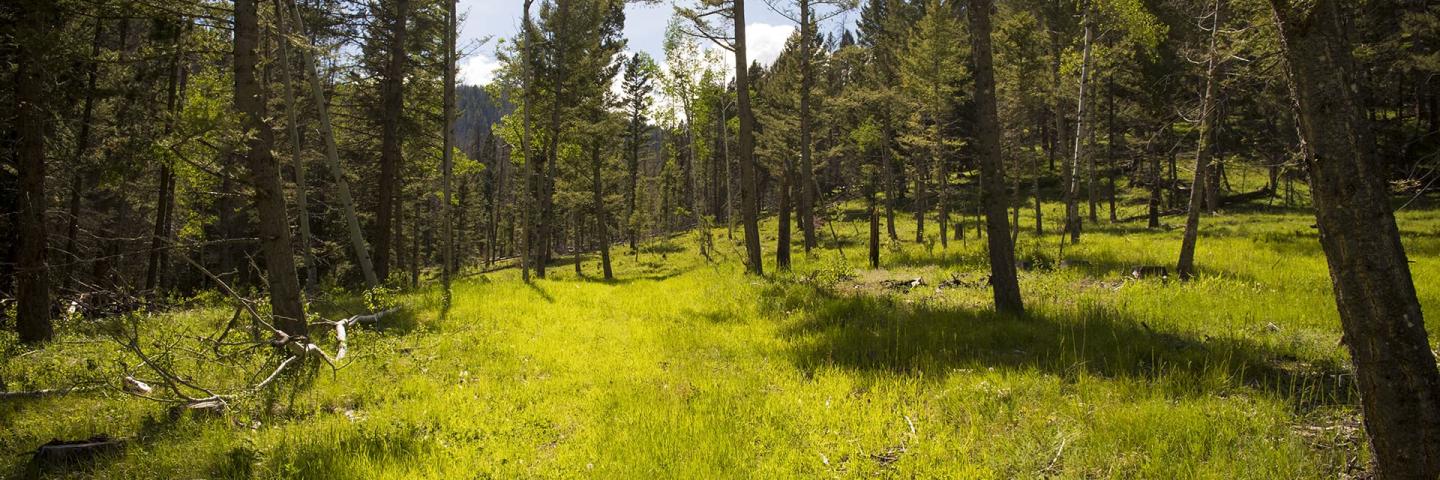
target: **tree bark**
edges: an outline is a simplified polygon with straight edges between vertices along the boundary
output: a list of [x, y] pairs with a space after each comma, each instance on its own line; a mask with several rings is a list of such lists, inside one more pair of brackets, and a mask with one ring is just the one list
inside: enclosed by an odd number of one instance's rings
[[1366, 121], [1350, 43], [1346, 40], [1340, 4], [1333, 0], [1292, 3], [1288, 0], [1271, 0], [1288, 66], [1288, 78], [1303, 137], [1312, 154], [1306, 157], [1322, 247], [1326, 255], [1345, 337], [1354, 365], [1364, 419], [1379, 478], [1440, 478], [1440, 375], [1430, 346], [1407, 259], [1389, 202], [1387, 175]]
[[1086, 88], [1089, 80], [1091, 63], [1091, 50], [1093, 34], [1092, 2], [1086, 1], [1083, 7], [1084, 11], [1082, 20], [1084, 31], [1081, 73], [1077, 102], [1076, 127], [1076, 135], [1074, 139], [1073, 153], [1067, 190], [1068, 194], [1066, 209], [1068, 214], [1066, 224], [1072, 244], [1079, 244], [1082, 229], [1078, 203], [1080, 167], [1084, 154], [1083, 148], [1087, 124], [1085, 117]]
[[977, 112], [976, 151], [980, 165], [982, 184], [982, 201], [986, 215], [986, 228], [991, 270], [991, 282], [997, 311], [1021, 315], [1024, 310], [1017, 278], [1014, 249], [1008, 234], [1009, 227], [1006, 212], [1008, 202], [1001, 153], [1000, 135], [991, 44], [991, 26], [990, 15], [994, 0], [970, 0], [968, 16], [970, 20], [975, 84], [975, 101]]
[[1223, 0], [1215, 0], [1213, 6], [1206, 79], [1206, 87], [1201, 106], [1200, 121], [1194, 178], [1190, 192], [1185, 232], [1183, 237], [1177, 269], [1177, 275], [1183, 280], [1194, 277], [1194, 254], [1197, 241], [1200, 216], [1203, 206], [1207, 173], [1210, 161], [1210, 132], [1213, 127], [1213, 103], [1218, 87], [1217, 69], [1220, 61], [1216, 58], [1219, 20]]
[[612, 268], [610, 252], [609, 224], [604, 203], [604, 192], [602, 174], [602, 163], [601, 140], [597, 140], [591, 147], [592, 213], [596, 225], [600, 251], [603, 276], [606, 281], [614, 278]]
[[446, 307], [451, 303], [451, 283], [453, 274], [455, 254], [454, 211], [452, 200], [455, 100], [455, 47], [457, 31], [456, 0], [445, 0], [446, 8], [446, 29], [444, 37], [445, 79], [443, 91], [443, 120], [442, 182], [443, 250], [442, 281]]
[[799, 221], [802, 227], [804, 244], [804, 251], [808, 254], [816, 244], [814, 206], [816, 195], [813, 178], [812, 142], [811, 93], [813, 82], [813, 69], [811, 60], [814, 50], [812, 43], [814, 35], [811, 17], [811, 0], [798, 0], [800, 19], [800, 29], [802, 52], [800, 57], [801, 81], [799, 96], [800, 140], [801, 156], [799, 182]]
[[20, 340], [30, 345], [51, 340], [54, 334], [50, 314], [49, 268], [47, 263], [46, 220], [47, 197], [45, 192], [47, 139], [51, 125], [48, 113], [51, 80], [46, 73], [54, 45], [52, 29], [59, 15], [56, 5], [48, 0], [25, 0], [19, 5], [21, 24], [17, 26], [15, 34], [19, 49], [14, 91], [16, 126], [19, 132], [16, 153], [20, 179], [19, 202], [20, 207], [16, 275], [17, 309], [16, 325]]
[[295, 266], [283, 191], [277, 164], [272, 154], [273, 132], [267, 122], [266, 100], [256, 74], [259, 22], [257, 0], [237, 0], [234, 5], [235, 11], [234, 87], [236, 108], [242, 115], [245, 142], [242, 147], [253, 190], [254, 202], [258, 212], [260, 240], [270, 292], [269, 296], [276, 327], [292, 336], [306, 335], [308, 330]]
[[788, 157], [783, 161], [780, 176], [781, 182], [777, 193], [778, 199], [778, 222], [776, 257], [777, 270], [789, 271], [791, 266], [790, 250], [791, 236], [791, 205], [793, 169]]
[[386, 3], [389, 27], [387, 48], [389, 56], [380, 81], [381, 122], [381, 141], [375, 224], [374, 228], [375, 246], [374, 259], [377, 277], [382, 281], [389, 276], [391, 261], [391, 238], [400, 227], [392, 215], [398, 201], [398, 191], [400, 168], [403, 158], [400, 124], [404, 106], [404, 76], [407, 59], [406, 41], [410, 0], [394, 0]]
[[763, 269], [758, 220], [759, 214], [754, 156], [753, 119], [751, 108], [749, 86], [748, 63], [746, 47], [745, 0], [733, 0], [734, 48], [735, 52], [735, 82], [737, 93], [737, 108], [739, 120], [739, 158], [741, 173], [741, 186], [742, 218], [747, 256], [747, 272], [757, 275], [763, 275]]

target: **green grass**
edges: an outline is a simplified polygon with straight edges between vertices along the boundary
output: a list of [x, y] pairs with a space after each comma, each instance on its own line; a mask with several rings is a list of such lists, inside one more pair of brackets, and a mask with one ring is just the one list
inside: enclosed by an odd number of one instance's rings
[[[1020, 272], [1029, 314], [1019, 319], [991, 311], [983, 243], [973, 236], [946, 249], [905, 242], [885, 248], [882, 271], [865, 269], [862, 224], [835, 224], [845, 257], [832, 247], [797, 257], [796, 273], [757, 278], [741, 273], [738, 246], [716, 228], [717, 262], [702, 261], [685, 235], [657, 243], [639, 256], [617, 255], [617, 281], [575, 276], [571, 264], [554, 265], [552, 278], [525, 284], [514, 270], [470, 276], [456, 284], [454, 307], [444, 313], [436, 289], [401, 295], [407, 314], [378, 331], [357, 331], [350, 342], [352, 363], [334, 375], [322, 369], [300, 388], [290, 384], [241, 403], [222, 419], [173, 418], [155, 403], [104, 392], [0, 403], [0, 475], [25, 475], [23, 453], [52, 438], [77, 438], [105, 432], [128, 440], [124, 455], [50, 475], [117, 478], [200, 477], [241, 478], [810, 478], [821, 477], [1020, 478], [1045, 476], [1147, 478], [1334, 478], [1367, 458], [1323, 256], [1307, 212], [1258, 207], [1205, 217], [1197, 257], [1202, 279], [1188, 283], [1125, 279], [1132, 264], [1173, 265], [1180, 230], [1148, 231], [1133, 224], [1089, 226], [1082, 245], [1065, 248], [1065, 258], [1087, 260], [1089, 266]], [[11, 389], [57, 386], [92, 377], [115, 379], [122, 356], [99, 336], [106, 325], [62, 324], [62, 341], [35, 353], [11, 346], [0, 371]], [[1399, 217], [1424, 310], [1440, 313], [1440, 255], [1440, 210], [1406, 210]], [[231, 317], [229, 309], [216, 306], [142, 318], [147, 341], [207, 334]], [[179, 355], [169, 361], [213, 384], [264, 368], [264, 358], [199, 369]], [[1035, 239], [1027, 227], [1020, 236], [1020, 258], [1054, 261], [1058, 256], [1058, 236]], [[928, 285], [905, 292], [887, 289], [882, 280], [919, 278]], [[936, 290], [952, 273], [973, 285]], [[765, 226], [767, 258], [773, 250], [774, 223]], [[585, 272], [599, 276], [594, 258], [585, 259]], [[907, 215], [899, 236], [914, 238]]]

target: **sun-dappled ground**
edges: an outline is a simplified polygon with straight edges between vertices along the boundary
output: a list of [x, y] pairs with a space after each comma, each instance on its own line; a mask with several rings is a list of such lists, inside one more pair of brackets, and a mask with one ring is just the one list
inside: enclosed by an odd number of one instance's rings
[[[456, 283], [453, 306], [445, 312], [436, 287], [397, 296], [406, 312], [375, 329], [353, 332], [346, 366], [333, 374], [326, 367], [237, 404], [222, 419], [171, 415], [163, 405], [106, 390], [0, 403], [0, 475], [24, 476], [25, 452], [52, 438], [83, 438], [102, 433], [126, 439], [124, 454], [51, 475], [121, 478], [423, 478], [766, 478], [865, 477], [944, 478], [1115, 477], [1138, 478], [1333, 478], [1365, 467], [1365, 448], [1323, 255], [1307, 212], [1255, 205], [1205, 216], [1197, 257], [1202, 278], [1194, 282], [1128, 278], [1134, 265], [1171, 265], [1178, 249], [1179, 229], [1146, 230], [1142, 223], [1090, 226], [1080, 246], [1065, 246], [1062, 265], [1058, 235], [1035, 238], [1024, 211], [1018, 254], [1030, 267], [1019, 274], [1029, 313], [1022, 317], [997, 316], [990, 308], [984, 249], [968, 216], [966, 238], [948, 246], [904, 242], [884, 248], [881, 271], [865, 268], [862, 223], [842, 220], [822, 228], [822, 248], [810, 256], [797, 249], [795, 273], [747, 277], [739, 266], [740, 249], [721, 227], [714, 230], [719, 251], [711, 263], [696, 254], [692, 233], [652, 242], [637, 256], [617, 249], [617, 281], [601, 281], [595, 258], [585, 257], [582, 277], [566, 262], [551, 267], [552, 278], [523, 284], [514, 270], [469, 274]], [[35, 352], [8, 344], [0, 374], [11, 390], [61, 386], [113, 373], [125, 359], [103, 333], [122, 322], [69, 321], [59, 342]], [[1440, 312], [1440, 211], [1411, 206], [1398, 215], [1413, 274], [1433, 334]], [[143, 318], [140, 333], [151, 344], [209, 335], [231, 318], [231, 308], [218, 303]], [[181, 352], [162, 360], [213, 384], [268, 370], [264, 364], [192, 365]], [[316, 313], [334, 318], [358, 308], [352, 305], [315, 305]], [[847, 203], [839, 218], [861, 218], [860, 205]], [[901, 218], [900, 238], [913, 239], [913, 224]], [[774, 219], [766, 226], [766, 252], [773, 251]]]

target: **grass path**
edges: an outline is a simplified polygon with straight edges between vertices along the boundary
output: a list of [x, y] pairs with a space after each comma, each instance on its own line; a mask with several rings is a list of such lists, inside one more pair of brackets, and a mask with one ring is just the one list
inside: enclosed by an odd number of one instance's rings
[[[619, 261], [615, 283], [575, 277], [569, 265], [556, 266], [551, 279], [524, 284], [509, 270], [457, 282], [454, 308], [444, 313], [433, 289], [400, 297], [409, 314], [379, 331], [358, 331], [351, 340], [352, 363], [335, 375], [320, 371], [309, 385], [237, 405], [225, 420], [173, 419], [152, 402], [98, 394], [0, 404], [0, 472], [23, 473], [20, 453], [53, 437], [82, 437], [101, 432], [131, 439], [125, 456], [59, 475], [110, 477], [461, 478], [793, 478], [867, 477], [930, 478], [1124, 477], [1157, 478], [1334, 478], [1365, 458], [1323, 261], [1303, 213], [1253, 212], [1208, 218], [1198, 254], [1204, 280], [1191, 283], [1123, 280], [1129, 264], [1168, 264], [1179, 232], [1116, 228], [1092, 233], [1066, 255], [1089, 263], [1076, 267], [1021, 272], [1030, 314], [1024, 318], [999, 317], [989, 311], [982, 250], [974, 239], [945, 251], [908, 243], [885, 254], [887, 270], [861, 269], [859, 244], [799, 261], [796, 273], [763, 279], [744, 276], [731, 258], [707, 265], [678, 238]], [[66, 342], [40, 352], [8, 355], [0, 371], [15, 389], [111, 374], [118, 354], [81, 325], [66, 325]], [[1425, 311], [1440, 311], [1440, 228], [1440, 211], [1414, 211], [1401, 217]], [[155, 331], [207, 332], [229, 312], [204, 308], [143, 319]], [[1054, 260], [1053, 245], [1021, 238], [1020, 256], [1041, 264]], [[882, 281], [919, 277], [928, 284], [906, 291], [886, 288]], [[965, 284], [937, 289], [936, 283], [953, 275]]]

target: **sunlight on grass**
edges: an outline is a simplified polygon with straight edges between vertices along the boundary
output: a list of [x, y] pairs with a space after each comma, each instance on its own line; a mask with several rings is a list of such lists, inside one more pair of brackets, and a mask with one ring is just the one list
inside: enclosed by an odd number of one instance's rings
[[[401, 295], [409, 319], [352, 335], [352, 363], [334, 375], [322, 369], [305, 388], [287, 387], [236, 406], [224, 419], [172, 418], [160, 404], [102, 393], [0, 404], [0, 472], [23, 473], [24, 452], [48, 440], [106, 433], [128, 439], [126, 454], [71, 473], [106, 477], [465, 478], [586, 477], [620, 478], [1014, 477], [1313, 478], [1336, 476], [1366, 457], [1324, 261], [1305, 212], [1263, 209], [1206, 216], [1197, 256], [1203, 278], [1190, 283], [1127, 279], [1131, 265], [1172, 265], [1179, 231], [1093, 226], [1081, 245], [1065, 248], [1064, 258], [1087, 263], [1020, 272], [1029, 313], [1021, 319], [992, 313], [982, 242], [971, 236], [945, 250], [906, 242], [883, 251], [884, 270], [867, 270], [859, 222], [834, 225], [846, 252], [827, 249], [798, 257], [796, 272], [764, 278], [746, 277], [724, 228], [714, 230], [721, 257], [706, 264], [682, 234], [638, 256], [617, 252], [617, 281], [600, 281], [596, 259], [584, 258], [582, 278], [568, 264], [552, 267], [552, 278], [525, 284], [513, 269], [469, 277], [456, 284], [454, 307], [441, 319], [439, 293], [432, 289]], [[12, 350], [0, 371], [11, 390], [61, 385], [111, 370], [122, 356], [89, 326], [66, 323], [62, 342], [37, 353]], [[1407, 210], [1399, 218], [1423, 306], [1433, 313], [1440, 303], [1440, 250], [1440, 210]], [[226, 308], [202, 308], [145, 318], [149, 335], [204, 335], [231, 315]], [[1059, 257], [1057, 236], [1038, 239], [1022, 224], [1018, 256], [1053, 264]], [[924, 281], [908, 291], [884, 286], [883, 280]], [[218, 383], [253, 364], [209, 372]], [[911, 224], [901, 222], [902, 238], [914, 237]], [[952, 277], [966, 282], [941, 288]]]

